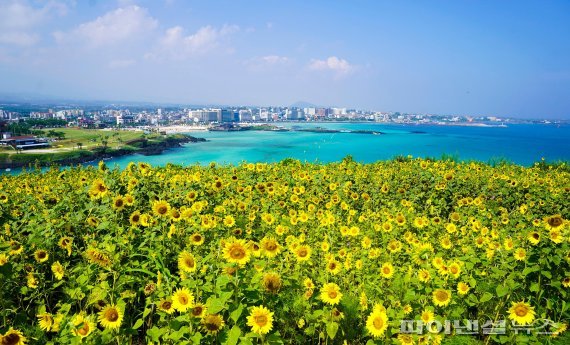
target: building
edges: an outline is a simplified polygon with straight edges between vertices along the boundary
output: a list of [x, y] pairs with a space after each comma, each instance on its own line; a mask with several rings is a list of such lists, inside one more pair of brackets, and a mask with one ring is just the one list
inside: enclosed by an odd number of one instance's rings
[[239, 110], [238, 114], [239, 118], [239, 121], [244, 122], [248, 122], [253, 121], [253, 118], [251, 110]]
[[12, 146], [17, 149], [22, 149], [39, 148], [47, 147], [51, 146], [45, 141], [37, 138], [33, 136], [13, 136], [6, 139], [0, 140], [0, 145], [8, 145]]

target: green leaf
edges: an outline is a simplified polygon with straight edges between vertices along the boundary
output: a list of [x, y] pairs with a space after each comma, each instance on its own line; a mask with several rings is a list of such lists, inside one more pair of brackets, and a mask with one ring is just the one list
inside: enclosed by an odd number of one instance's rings
[[239, 305], [239, 307], [233, 311], [231, 312], [230, 317], [233, 321], [237, 323], [238, 320], [241, 315], [243, 310], [243, 306], [241, 305]]
[[133, 326], [132, 329], [136, 329], [135, 330], [139, 328], [143, 325], [143, 319], [138, 319]]
[[509, 292], [509, 289], [507, 287], [500, 285], [499, 284], [496, 288], [496, 292], [498, 297], [501, 297], [505, 295]]
[[227, 335], [227, 339], [225, 343], [227, 345], [236, 345], [241, 335], [241, 329], [236, 325], [234, 325]]
[[552, 276], [551, 272], [547, 271], [541, 271], [541, 274], [547, 278], [550, 279], [552, 278]]
[[491, 300], [493, 297], [492, 293], [486, 292], [481, 297], [479, 301], [481, 302], [479, 303], [484, 303]]
[[208, 312], [212, 314], [215, 314], [219, 312], [225, 308], [225, 302], [220, 299], [212, 297], [208, 299], [207, 304], [208, 308]]
[[284, 343], [279, 332], [278, 331], [274, 333], [269, 335], [266, 339], [267, 343], [271, 345], [283, 345]]
[[530, 289], [531, 292], [538, 292], [540, 289], [540, 285], [536, 282], [534, 283], [532, 283]]
[[326, 326], [326, 331], [328, 335], [331, 339], [334, 339], [338, 330], [339, 326], [338, 323], [334, 322], [328, 322]]

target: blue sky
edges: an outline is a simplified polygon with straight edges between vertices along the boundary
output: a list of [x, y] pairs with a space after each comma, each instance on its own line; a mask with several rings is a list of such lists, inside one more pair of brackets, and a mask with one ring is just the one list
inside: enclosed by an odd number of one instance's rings
[[570, 1], [283, 1], [261, 0], [257, 1], [109, 0], [0, 0], [0, 92], [40, 94], [75, 99], [168, 102], [198, 104], [215, 103], [219, 104], [286, 105], [301, 101], [324, 105], [375, 110], [448, 114], [470, 114], [524, 117], [570, 118]]

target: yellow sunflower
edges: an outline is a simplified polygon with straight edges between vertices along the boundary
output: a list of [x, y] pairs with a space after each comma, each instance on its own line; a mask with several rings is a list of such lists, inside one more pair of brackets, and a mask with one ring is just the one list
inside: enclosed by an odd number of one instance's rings
[[523, 325], [531, 324], [535, 320], [535, 315], [534, 308], [529, 304], [522, 301], [520, 302], [512, 302], [512, 307], [508, 310], [510, 319], [516, 321], [518, 324]]
[[262, 280], [262, 284], [265, 290], [273, 294], [278, 293], [282, 286], [282, 282], [281, 277], [276, 273], [271, 273], [273, 272], [264, 274]]
[[375, 338], [380, 337], [386, 332], [388, 325], [388, 318], [385, 312], [382, 311], [377, 308], [374, 308], [373, 312], [367, 317], [366, 322], [366, 328], [371, 335]]
[[231, 263], [236, 263], [240, 265], [245, 265], [250, 259], [250, 252], [246, 245], [245, 240], [233, 238], [227, 241], [226, 240], [223, 250], [223, 255], [224, 259]]
[[118, 307], [114, 305], [107, 305], [104, 309], [99, 312], [98, 316], [98, 320], [101, 325], [105, 328], [110, 329], [119, 329], [123, 318], [123, 314], [122, 310]]
[[311, 247], [307, 245], [299, 245], [294, 249], [294, 253], [296, 258], [298, 262], [302, 262], [307, 261], [310, 259], [312, 251]]
[[322, 301], [328, 304], [335, 305], [339, 303], [343, 295], [340, 291], [340, 289], [338, 285], [334, 283], [327, 283], [321, 288], [321, 292], [320, 297]]
[[114, 210], [118, 211], [122, 211], [125, 207], [125, 201], [121, 195], [117, 195], [112, 201], [112, 206]]
[[53, 323], [54, 325], [54, 320], [52, 315], [48, 313], [37, 314], [39, 328], [47, 332], [51, 330]]
[[261, 305], [253, 307], [250, 314], [247, 318], [247, 324], [252, 328], [252, 332], [256, 333], [261, 335], [266, 334], [272, 329], [273, 323], [273, 312]]
[[63, 265], [58, 261], [57, 261], [52, 264], [51, 269], [55, 277], [59, 280], [63, 279], [63, 278], [65, 271]]
[[198, 303], [192, 307], [191, 312], [192, 316], [196, 318], [202, 318], [206, 315], [207, 311], [207, 307], [204, 304]]
[[199, 233], [195, 233], [190, 236], [190, 243], [193, 245], [198, 246], [204, 243], [204, 237]]
[[390, 278], [392, 277], [394, 273], [394, 269], [392, 264], [390, 263], [384, 263], [380, 269], [380, 273], [382, 277], [386, 278]]
[[281, 247], [274, 237], [264, 237], [261, 241], [260, 243], [261, 251], [263, 255], [269, 258], [272, 258], [276, 256], [280, 253], [281, 249]]
[[43, 250], [36, 250], [34, 254], [35, 260], [40, 263], [42, 263], [48, 260], [49, 259], [49, 255], [47, 251]]
[[201, 323], [203, 328], [207, 333], [211, 334], [215, 334], [219, 332], [223, 327], [225, 323], [223, 319], [217, 314], [209, 314], [202, 319]]
[[197, 266], [196, 265], [196, 261], [193, 255], [187, 251], [183, 251], [179, 254], [178, 259], [178, 267], [180, 271], [181, 272], [190, 273], [195, 271]]
[[152, 207], [154, 214], [161, 217], [165, 217], [168, 216], [170, 210], [170, 206], [168, 202], [163, 200], [159, 200], [154, 202], [153, 201]]
[[0, 341], [2, 345], [6, 344], [7, 345], [25, 345], [25, 344], [27, 340], [21, 331], [10, 328], [4, 335], [0, 335]]
[[457, 291], [459, 295], [464, 295], [468, 293], [470, 289], [470, 287], [467, 283], [461, 282], [460, 281], [457, 285]]
[[158, 304], [159, 311], [160, 310], [165, 312], [168, 314], [172, 314], [174, 311], [173, 304], [171, 299], [162, 299]]
[[433, 301], [436, 306], [446, 306], [450, 303], [451, 299], [451, 292], [447, 290], [441, 289], [437, 289], [433, 291], [432, 296]]
[[194, 302], [194, 297], [192, 293], [186, 288], [180, 288], [173, 294], [172, 298], [173, 304], [173, 308], [181, 312], [185, 311], [192, 307]]
[[72, 320], [72, 327], [71, 331], [73, 335], [78, 336], [84, 338], [90, 335], [96, 328], [96, 326], [91, 317], [92, 316], [85, 316], [82, 314], [77, 314]]

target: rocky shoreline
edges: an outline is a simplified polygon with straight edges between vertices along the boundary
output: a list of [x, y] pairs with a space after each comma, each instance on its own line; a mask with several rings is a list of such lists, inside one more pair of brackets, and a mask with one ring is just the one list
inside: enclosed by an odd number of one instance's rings
[[124, 148], [114, 149], [106, 147], [101, 147], [91, 150], [78, 150], [74, 151], [57, 153], [29, 154], [24, 153], [16, 155], [12, 155], [0, 160], [0, 169], [11, 169], [27, 167], [58, 165], [66, 166], [78, 164], [94, 162], [134, 154], [141, 154], [146, 156], [162, 154], [166, 150], [179, 147], [183, 144], [190, 143], [204, 142], [207, 139], [194, 137], [187, 135], [178, 134], [165, 137], [158, 140], [150, 140], [143, 138], [130, 141], [126, 143], [128, 146]]

